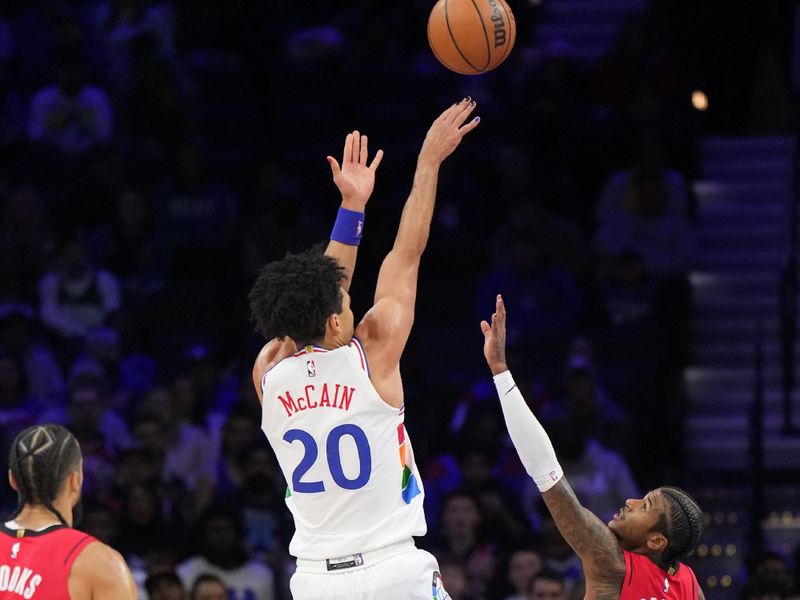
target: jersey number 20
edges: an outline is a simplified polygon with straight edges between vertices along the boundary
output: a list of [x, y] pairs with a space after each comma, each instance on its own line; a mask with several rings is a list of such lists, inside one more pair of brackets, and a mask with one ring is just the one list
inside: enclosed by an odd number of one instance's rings
[[[366, 435], [361, 428], [353, 424], [343, 424], [332, 429], [328, 435], [326, 442], [326, 451], [328, 466], [333, 480], [339, 487], [349, 490], [356, 490], [364, 487], [371, 477], [371, 452]], [[292, 475], [292, 490], [296, 493], [317, 493], [325, 491], [324, 481], [305, 482], [301, 480], [318, 458], [318, 448], [316, 440], [306, 431], [298, 429], [290, 429], [284, 434], [283, 439], [290, 444], [299, 440], [304, 446], [305, 454]], [[359, 473], [354, 479], [348, 479], [344, 472], [341, 462], [340, 445], [341, 437], [348, 435], [355, 441], [359, 462]]]

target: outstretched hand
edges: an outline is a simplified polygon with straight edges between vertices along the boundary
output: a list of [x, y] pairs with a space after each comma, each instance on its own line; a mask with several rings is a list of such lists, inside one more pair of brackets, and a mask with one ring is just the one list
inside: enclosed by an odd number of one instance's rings
[[430, 160], [439, 164], [453, 152], [460, 143], [462, 138], [476, 127], [481, 120], [478, 116], [466, 122], [476, 106], [475, 101], [467, 97], [448, 108], [435, 120], [428, 131], [420, 153], [420, 160]]
[[484, 355], [491, 370], [494, 376], [508, 370], [506, 359], [506, 310], [501, 295], [498, 294], [496, 300], [496, 309], [491, 318], [491, 325], [485, 320], [481, 322], [481, 326], [484, 336]]
[[342, 196], [343, 203], [348, 208], [363, 211], [374, 189], [375, 175], [383, 156], [383, 150], [378, 150], [371, 163], [367, 165], [368, 155], [368, 139], [366, 135], [362, 135], [356, 130], [346, 136], [341, 166], [332, 156], [327, 156], [327, 160], [331, 168], [334, 182]]

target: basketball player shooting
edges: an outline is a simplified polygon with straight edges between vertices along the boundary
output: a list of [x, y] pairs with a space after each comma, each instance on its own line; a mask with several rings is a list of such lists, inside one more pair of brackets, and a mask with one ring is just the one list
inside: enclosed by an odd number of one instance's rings
[[647, 597], [668, 600], [705, 600], [693, 571], [680, 561], [692, 551], [702, 533], [703, 517], [700, 508], [690, 496], [678, 488], [664, 486], [648, 492], [643, 499], [628, 499], [609, 523], [605, 524], [580, 504], [562, 471], [546, 432], [528, 407], [507, 366], [505, 353], [506, 331], [506, 311], [502, 298], [499, 294], [491, 323], [484, 321], [480, 324], [484, 335], [484, 354], [493, 375], [508, 431], [527, 473], [534, 479], [560, 532], [582, 561], [586, 584], [585, 600], [640, 600]]
[[12, 443], [9, 460], [9, 482], [18, 495], [18, 508], [8, 521], [0, 525], [0, 599], [52, 600], [57, 599], [82, 600], [135, 600], [137, 596], [136, 586], [130, 571], [119, 553], [91, 536], [72, 528], [75, 508], [79, 503], [83, 478], [82, 456], [78, 442], [72, 433], [62, 426], [48, 424], [34, 426], [22, 431]]
[[249, 295], [252, 318], [268, 341], [255, 361], [252, 378], [262, 404], [262, 426], [287, 481], [286, 502], [293, 515], [296, 529], [288, 551], [297, 558], [297, 568], [290, 585], [295, 600], [334, 599], [369, 599], [396, 600], [446, 598], [435, 557], [415, 547], [413, 537], [427, 533], [423, 507], [424, 492], [404, 423], [404, 397], [399, 363], [413, 324], [419, 262], [427, 244], [434, 207], [440, 165], [480, 121], [470, 117], [476, 103], [467, 97], [444, 111], [429, 128], [418, 157], [412, 188], [404, 207], [394, 244], [380, 267], [373, 306], [355, 328], [348, 291], [364, 223], [364, 209], [371, 194], [380, 152], [368, 167], [367, 138], [355, 132], [347, 137], [341, 166], [329, 156], [334, 180], [342, 195], [342, 205], [325, 254], [310, 250], [266, 265], [258, 277]]

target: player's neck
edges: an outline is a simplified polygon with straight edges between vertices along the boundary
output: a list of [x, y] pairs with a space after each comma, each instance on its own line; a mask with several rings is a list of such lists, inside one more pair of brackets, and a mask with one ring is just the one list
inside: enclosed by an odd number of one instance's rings
[[[26, 505], [14, 520], [19, 526], [27, 529], [36, 530], [54, 524], [60, 523], [58, 516], [53, 511], [42, 505]], [[61, 514], [71, 527], [72, 522], [72, 509], [69, 505], [69, 501], [57, 499], [53, 502], [53, 506]]]
[[344, 341], [340, 339], [333, 334], [329, 333], [326, 333], [325, 337], [320, 340], [314, 341], [309, 344], [310, 345], [315, 346], [329, 350], [337, 349], [346, 345], [350, 342], [348, 341]]

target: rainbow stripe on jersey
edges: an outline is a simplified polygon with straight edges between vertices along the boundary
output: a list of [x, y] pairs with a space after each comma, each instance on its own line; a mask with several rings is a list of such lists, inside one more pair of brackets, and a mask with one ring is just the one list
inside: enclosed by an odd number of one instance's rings
[[402, 471], [401, 496], [406, 504], [410, 504], [412, 499], [421, 493], [417, 480], [410, 467], [412, 463], [412, 457], [406, 440], [406, 436], [404, 424], [400, 423], [397, 428], [400, 460]]

